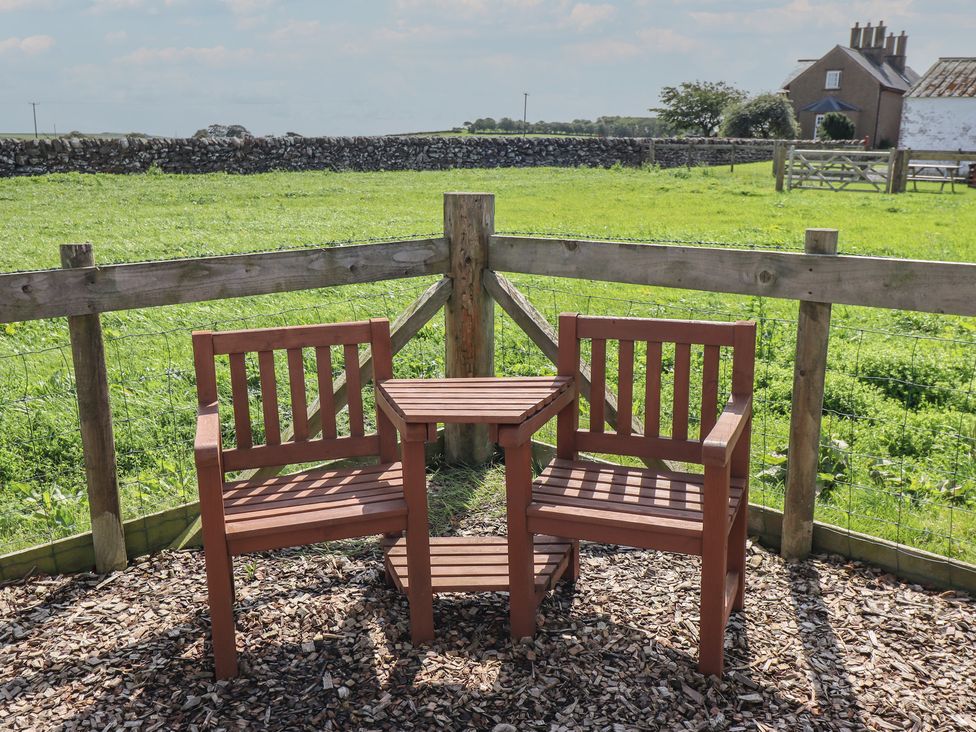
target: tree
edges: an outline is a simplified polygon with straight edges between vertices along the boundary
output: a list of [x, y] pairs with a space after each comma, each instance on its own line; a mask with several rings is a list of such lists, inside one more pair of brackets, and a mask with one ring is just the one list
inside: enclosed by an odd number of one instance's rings
[[798, 134], [797, 121], [791, 104], [783, 95], [765, 92], [745, 102], [734, 104], [725, 111], [721, 128], [721, 135], [727, 137], [756, 138], [795, 138]]
[[696, 133], [711, 137], [721, 121], [723, 110], [735, 103], [741, 102], [745, 96], [743, 92], [724, 82], [697, 82], [684, 82], [677, 87], [667, 86], [662, 89], [660, 98], [665, 107], [650, 109], [659, 113], [659, 118], [676, 131]]
[[824, 116], [817, 130], [817, 138], [827, 140], [849, 140], [854, 139], [856, 128], [854, 122], [846, 115], [840, 112], [828, 112]]

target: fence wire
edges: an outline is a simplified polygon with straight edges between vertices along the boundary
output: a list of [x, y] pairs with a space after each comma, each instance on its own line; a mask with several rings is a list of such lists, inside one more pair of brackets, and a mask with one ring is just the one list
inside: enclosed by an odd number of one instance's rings
[[[817, 488], [816, 518], [820, 521], [969, 562], [976, 562], [976, 397], [976, 335], [973, 319], [891, 313], [896, 328], [854, 327], [848, 320], [860, 322], [867, 309], [851, 309], [853, 313], [835, 319], [831, 328]], [[751, 319], [757, 322], [757, 355], [751, 471], [751, 502], [782, 510], [786, 483], [796, 321], [761, 298], [708, 298], [703, 302], [671, 302], [655, 298], [649, 287], [647, 299], [630, 299], [600, 292], [593, 283], [578, 283], [576, 289], [553, 287], [541, 278], [512, 278], [533, 304], [555, 327], [559, 312], [574, 311], [583, 314], [721, 320]], [[554, 367], [506, 314], [496, 308], [496, 371], [501, 374], [554, 374]], [[641, 359], [635, 358], [634, 414], [643, 415]], [[614, 351], [608, 347], [607, 379], [612, 392], [616, 390]], [[670, 419], [667, 395], [662, 393], [662, 425]], [[539, 438], [555, 443], [554, 424], [549, 424]], [[720, 390], [728, 395], [728, 364], [724, 362]]]
[[[236, 302], [236, 317], [228, 307], [212, 315], [206, 305], [103, 314], [102, 319], [123, 518], [134, 518], [195, 500], [197, 492], [192, 450], [196, 409], [196, 390], [190, 334], [195, 329], [222, 330], [356, 320], [385, 316], [392, 320], [430, 284], [430, 278], [405, 282], [352, 286], [303, 293], [298, 306], [280, 307], [296, 298], [271, 295]], [[71, 351], [64, 319], [20, 324], [17, 341], [49, 340], [54, 344], [31, 350], [0, 341], [10, 352], [0, 354], [0, 554], [90, 529], [90, 522]], [[434, 318], [396, 355], [394, 366], [397, 377], [437, 376], [443, 373], [443, 318]], [[281, 398], [282, 424], [291, 424], [289, 399]], [[332, 365], [337, 377], [343, 365], [339, 359]]]

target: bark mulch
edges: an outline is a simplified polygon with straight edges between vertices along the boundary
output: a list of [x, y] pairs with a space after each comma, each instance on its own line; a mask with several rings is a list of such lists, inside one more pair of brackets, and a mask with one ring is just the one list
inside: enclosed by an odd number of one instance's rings
[[406, 601], [383, 583], [375, 542], [251, 556], [237, 562], [239, 641], [246, 675], [228, 684], [212, 682], [202, 552], [160, 553], [111, 576], [40, 577], [0, 588], [0, 726], [5, 729], [194, 730], [290, 729], [603, 730], [740, 730], [899, 729], [976, 730], [976, 604], [971, 597], [906, 585], [867, 566], [824, 557], [791, 566], [760, 546], [750, 547], [746, 610], [730, 622], [725, 680], [703, 678], [696, 670], [698, 571], [696, 560], [672, 555], [584, 546], [582, 579], [574, 589], [563, 585], [542, 605], [537, 640], [513, 646], [507, 636], [507, 601], [502, 594], [444, 596], [434, 603], [439, 639], [429, 647], [410, 647]]

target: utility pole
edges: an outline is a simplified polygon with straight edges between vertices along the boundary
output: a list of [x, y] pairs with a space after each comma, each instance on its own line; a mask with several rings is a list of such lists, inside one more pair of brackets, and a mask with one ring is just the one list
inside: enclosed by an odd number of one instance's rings
[[523, 121], [523, 136], [526, 136], [527, 132], [527, 104], [528, 92], [524, 92]]
[[36, 114], [36, 110], [37, 102], [31, 102], [33, 113], [34, 130], [35, 134], [35, 139], [39, 138], [38, 137], [37, 123]]

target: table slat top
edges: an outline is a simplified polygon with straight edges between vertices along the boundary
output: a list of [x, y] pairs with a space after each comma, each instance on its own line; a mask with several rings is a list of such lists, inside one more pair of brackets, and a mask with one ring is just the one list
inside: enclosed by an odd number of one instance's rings
[[443, 379], [392, 379], [381, 382], [379, 388], [382, 397], [406, 423], [437, 423], [441, 422], [462, 423], [520, 424], [572, 387], [573, 378], [562, 376], [512, 377]]

